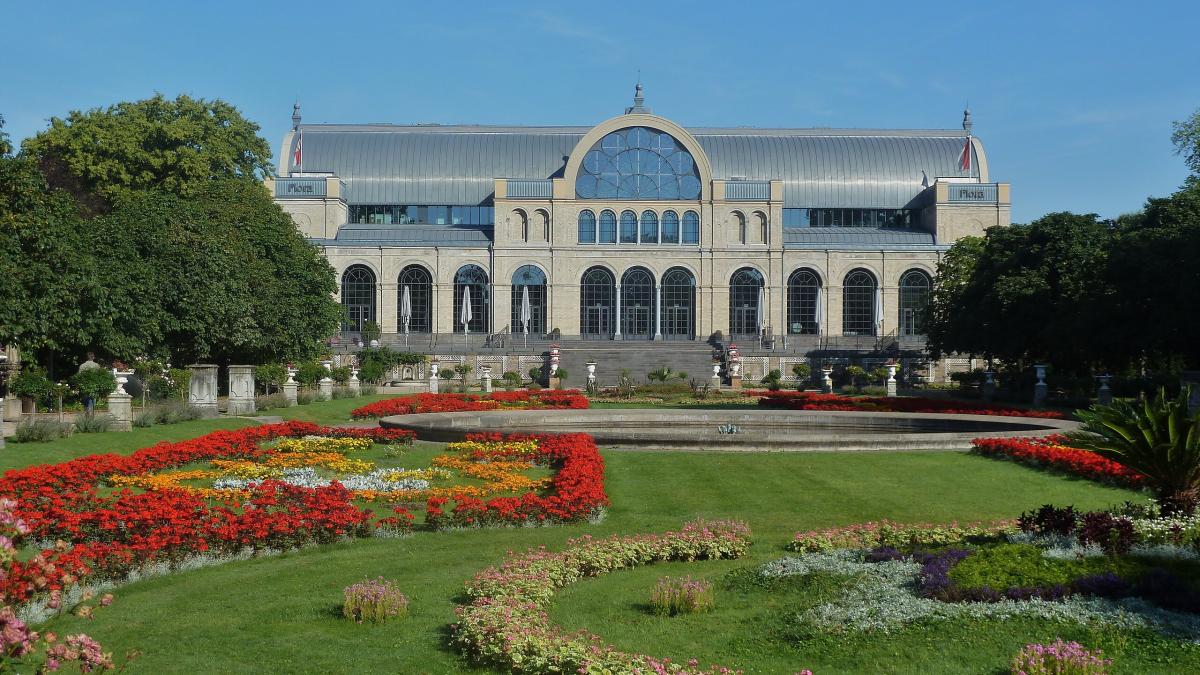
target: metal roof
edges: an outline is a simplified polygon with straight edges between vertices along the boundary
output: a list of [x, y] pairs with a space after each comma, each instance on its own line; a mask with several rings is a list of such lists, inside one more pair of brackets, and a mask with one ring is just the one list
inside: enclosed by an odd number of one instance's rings
[[[560, 127], [345, 125], [303, 125], [303, 159], [305, 172], [331, 172], [346, 181], [346, 201], [357, 204], [479, 205], [492, 196], [495, 178], [544, 179], [561, 175], [566, 159], [589, 127]], [[957, 168], [965, 136], [962, 130], [918, 130], [689, 128], [707, 153], [716, 179], [783, 180], [785, 206], [828, 208], [904, 208], [923, 189], [922, 178], [967, 176]], [[283, 145], [290, 159], [294, 132], [289, 131]]]
[[315, 245], [352, 247], [359, 246], [373, 247], [414, 246], [446, 246], [485, 247], [491, 244], [491, 228], [487, 226], [477, 226], [422, 224], [367, 224], [353, 223], [344, 225], [338, 231], [335, 239], [309, 239]]
[[924, 230], [885, 228], [825, 227], [818, 228], [783, 228], [784, 249], [809, 249], [826, 250], [847, 249], [860, 250], [901, 249], [937, 250], [949, 247], [936, 245], [934, 235]]

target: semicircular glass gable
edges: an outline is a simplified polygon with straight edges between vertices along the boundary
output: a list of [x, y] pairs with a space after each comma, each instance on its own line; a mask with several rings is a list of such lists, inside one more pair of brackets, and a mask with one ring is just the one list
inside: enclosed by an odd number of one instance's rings
[[589, 150], [584, 157], [577, 179], [576, 188], [577, 198], [586, 199], [672, 200], [695, 200], [700, 198], [701, 184], [698, 169], [694, 158], [672, 135], [645, 127], [630, 127], [607, 134]]

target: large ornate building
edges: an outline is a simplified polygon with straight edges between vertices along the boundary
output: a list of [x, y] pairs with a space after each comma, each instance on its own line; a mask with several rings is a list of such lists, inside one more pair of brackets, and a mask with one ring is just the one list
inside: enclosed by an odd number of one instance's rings
[[493, 335], [528, 331], [597, 340], [706, 340], [715, 332], [751, 341], [765, 335], [790, 349], [877, 349], [880, 339], [920, 341], [922, 308], [940, 255], [957, 239], [1010, 221], [1009, 184], [992, 182], [983, 145], [972, 133], [969, 112], [961, 130], [888, 130], [684, 128], [646, 107], [639, 84], [633, 106], [593, 127], [535, 127], [351, 125], [302, 125], [298, 109], [281, 145], [281, 176], [267, 181], [278, 202], [336, 269], [349, 332], [376, 321], [384, 333]]

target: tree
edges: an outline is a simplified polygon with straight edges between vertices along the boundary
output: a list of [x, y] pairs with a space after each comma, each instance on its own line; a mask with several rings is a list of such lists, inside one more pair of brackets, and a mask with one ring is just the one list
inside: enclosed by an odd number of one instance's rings
[[0, 157], [3, 157], [12, 153], [12, 146], [8, 134], [4, 131], [5, 121], [3, 115], [0, 115]]
[[87, 194], [101, 198], [92, 210], [102, 211], [115, 197], [125, 191], [154, 189], [181, 195], [197, 194], [209, 180], [236, 177], [258, 180], [272, 172], [270, 144], [258, 135], [259, 126], [245, 119], [234, 106], [219, 100], [207, 101], [182, 95], [169, 101], [160, 94], [146, 100], [120, 103], [106, 108], [72, 112], [65, 118], [51, 118], [50, 128], [23, 143], [23, 151], [37, 159], [52, 186], [65, 188], [81, 199]]
[[1200, 110], [1196, 110], [1188, 120], [1174, 122], [1171, 139], [1176, 148], [1176, 154], [1183, 155], [1188, 166], [1194, 174], [1200, 174]]
[[982, 241], [967, 239], [953, 247], [941, 265], [928, 312], [931, 349], [936, 353], [957, 352], [979, 354], [1018, 363], [1046, 360], [1067, 371], [1086, 370], [1096, 364], [1129, 358], [1127, 352], [1110, 350], [1107, 344], [1093, 339], [1110, 325], [1109, 290], [1102, 275], [1113, 231], [1110, 223], [1101, 221], [1095, 214], [1054, 213], [1025, 226], [989, 229]]

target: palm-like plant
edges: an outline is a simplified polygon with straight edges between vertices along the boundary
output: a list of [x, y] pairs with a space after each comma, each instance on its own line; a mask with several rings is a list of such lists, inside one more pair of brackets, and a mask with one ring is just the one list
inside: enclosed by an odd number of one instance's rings
[[1110, 405], [1094, 405], [1090, 409], [1076, 411], [1083, 424], [1080, 430], [1067, 435], [1072, 446], [1091, 451], [1145, 475], [1165, 511], [1192, 510], [1200, 493], [1200, 414], [1188, 415], [1188, 392], [1186, 388], [1174, 399], [1169, 399], [1163, 389], [1153, 401], [1148, 399], [1140, 403], [1117, 401]]

